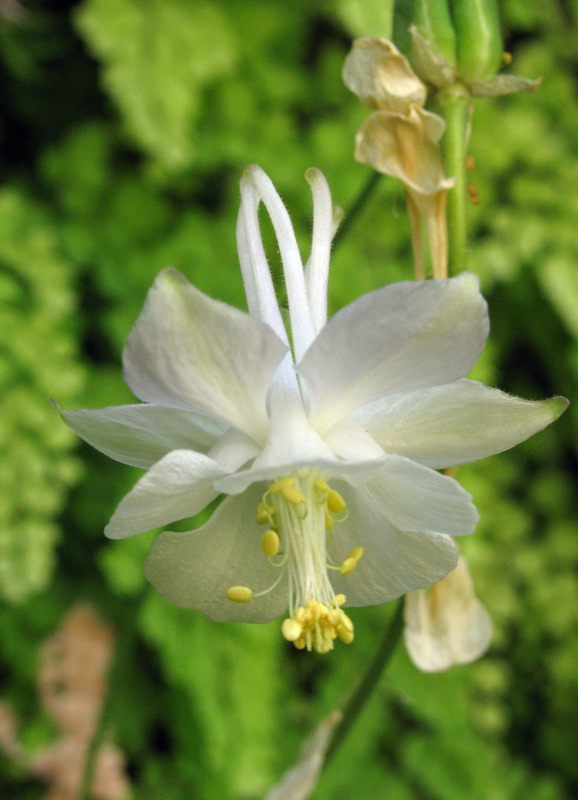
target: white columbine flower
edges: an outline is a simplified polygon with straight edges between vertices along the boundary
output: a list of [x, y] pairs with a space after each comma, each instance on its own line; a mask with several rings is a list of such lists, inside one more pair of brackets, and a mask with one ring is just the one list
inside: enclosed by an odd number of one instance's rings
[[[146, 576], [171, 603], [198, 610], [216, 621], [266, 622], [288, 610], [281, 633], [298, 647], [327, 652], [337, 637], [347, 643], [353, 640], [353, 624], [342, 607], [377, 604], [440, 580], [457, 565], [457, 552], [451, 537], [471, 534], [478, 518], [469, 494], [453, 480], [435, 471], [505, 450], [551, 422], [564, 409], [564, 399], [531, 403], [463, 378], [478, 359], [488, 332], [486, 306], [474, 277], [467, 274], [449, 280], [395, 283], [360, 298], [327, 321], [327, 283], [333, 210], [328, 185], [317, 169], [308, 172], [314, 199], [314, 231], [310, 258], [304, 270], [288, 213], [268, 177], [254, 165], [242, 177], [237, 236], [249, 314], [207, 297], [172, 269], [158, 276], [124, 351], [124, 375], [129, 386], [144, 404], [92, 410], [62, 411], [64, 419], [85, 440], [112, 458], [148, 470], [117, 508], [105, 531], [110, 538], [121, 538], [197, 514], [221, 493], [226, 496], [205, 526], [189, 532], [165, 532], [158, 537], [146, 562]], [[270, 215], [279, 244], [288, 299], [291, 336], [285, 328], [259, 232], [258, 207], [262, 200]]]

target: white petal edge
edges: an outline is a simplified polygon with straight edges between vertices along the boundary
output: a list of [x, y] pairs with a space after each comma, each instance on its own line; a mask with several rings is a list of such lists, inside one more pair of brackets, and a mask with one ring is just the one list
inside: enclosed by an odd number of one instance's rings
[[254, 486], [241, 496], [225, 499], [202, 528], [184, 533], [166, 532], [158, 537], [149, 553], [145, 565], [145, 575], [159, 593], [172, 604], [196, 610], [218, 622], [267, 622], [281, 615], [288, 607], [288, 590], [286, 578], [282, 578], [277, 586], [271, 592], [248, 603], [238, 604], [227, 599], [226, 592], [229, 587], [236, 585], [248, 586], [256, 593], [272, 586], [279, 576], [279, 569], [271, 566], [261, 549], [261, 530], [255, 520], [255, 512], [265, 490], [265, 486]]
[[218, 418], [256, 439], [265, 436], [268, 427], [265, 403], [266, 394], [273, 374], [288, 348], [267, 325], [233, 307], [212, 299], [200, 292], [175, 270], [167, 269], [160, 273], [148, 294], [144, 308], [128, 338], [123, 357], [125, 379], [132, 391], [142, 400], [151, 403], [200, 412]]
[[172, 522], [192, 516], [204, 509], [218, 494], [213, 485], [214, 481], [225, 474], [225, 470], [217, 463], [205, 455], [186, 450], [174, 450], [154, 465], [137, 483], [119, 504], [105, 530], [105, 536], [115, 539], [124, 538]]
[[206, 416], [173, 408], [144, 404], [135, 404], [98, 409], [61, 409], [55, 405], [67, 425], [89, 444], [109, 457], [122, 463], [141, 468], [148, 468], [173, 449], [185, 448], [206, 453], [226, 430], [226, 424]]
[[250, 314], [270, 326], [284, 343], [288, 345], [288, 339], [271, 276], [270, 269], [264, 250], [259, 226], [258, 209], [260, 200], [253, 182], [243, 175], [240, 182], [241, 200], [237, 223], [237, 243], [239, 259], [244, 283], [247, 302]]
[[475, 364], [484, 346], [488, 331], [487, 306], [480, 292], [478, 279], [470, 274], [465, 273], [452, 279], [396, 283], [361, 297], [335, 315], [322, 330], [298, 366], [298, 372], [307, 381], [312, 403], [311, 418], [317, 429], [322, 432], [354, 410], [383, 395], [415, 390], [451, 382], [463, 377]]
[[372, 497], [372, 503], [381, 507], [381, 515], [397, 528], [409, 532], [443, 533], [452, 536], [466, 536], [472, 534], [480, 517], [472, 501], [472, 496], [453, 479], [401, 456], [387, 455], [383, 461], [380, 471], [363, 486], [364, 495]]
[[451, 384], [423, 389], [414, 392], [385, 396], [353, 412], [355, 421], [388, 452], [405, 456], [433, 468], [445, 468], [471, 462], [506, 450], [525, 440], [557, 419], [569, 403], [563, 396], [543, 401], [530, 401], [515, 397], [475, 381], [464, 379]]
[[293, 345], [296, 358], [300, 359], [315, 336], [314, 326], [307, 294], [303, 264], [292, 224], [288, 212], [272, 182], [263, 170], [256, 165], [249, 165], [244, 172], [244, 176], [252, 181], [270, 217], [276, 236], [282, 263], [286, 287]]
[[306, 171], [306, 178], [310, 185], [312, 193], [314, 210], [312, 243], [311, 252], [305, 270], [305, 276], [308, 299], [312, 317], [315, 334], [319, 332], [327, 320], [327, 293], [330, 259], [331, 244], [333, 236], [333, 209], [330, 190], [325, 176], [317, 169], [311, 168]]
[[331, 583], [336, 593], [343, 593], [347, 599], [346, 605], [354, 607], [388, 602], [412, 590], [425, 587], [444, 578], [456, 565], [458, 556], [457, 549], [451, 537], [443, 534], [435, 533], [403, 531], [390, 524], [384, 516], [381, 504], [364, 488], [355, 488], [343, 482], [335, 482], [334, 487], [342, 494], [348, 505], [349, 515], [346, 520], [335, 525], [333, 541], [328, 545], [328, 555], [333, 564], [341, 563], [352, 549], [358, 546], [364, 547], [365, 551], [355, 570], [346, 576], [335, 573], [331, 573]]

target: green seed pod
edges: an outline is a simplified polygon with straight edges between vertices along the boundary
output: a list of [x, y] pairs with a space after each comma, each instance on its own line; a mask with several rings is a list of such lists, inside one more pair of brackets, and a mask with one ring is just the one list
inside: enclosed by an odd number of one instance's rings
[[500, 29], [497, 0], [451, 0], [451, 9], [457, 41], [457, 68], [462, 78], [466, 83], [483, 80], [495, 76], [500, 66], [503, 53], [503, 46]]
[[448, 0], [414, 0], [412, 20], [419, 31], [430, 43], [436, 51], [440, 53], [450, 64], [455, 66], [457, 58], [456, 37], [448, 5]]

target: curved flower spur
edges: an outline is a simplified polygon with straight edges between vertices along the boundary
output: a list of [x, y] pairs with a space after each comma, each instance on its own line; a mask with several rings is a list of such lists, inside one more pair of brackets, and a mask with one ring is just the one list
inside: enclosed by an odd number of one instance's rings
[[[326, 180], [318, 170], [307, 171], [314, 199], [314, 225], [311, 255], [304, 270], [289, 216], [270, 180], [258, 166], [251, 166], [242, 177], [237, 239], [249, 314], [207, 297], [172, 269], [158, 276], [125, 346], [124, 379], [143, 404], [92, 410], [62, 410], [63, 419], [86, 441], [112, 458], [148, 470], [117, 508], [104, 533], [111, 538], [121, 538], [197, 514], [220, 494], [227, 495], [204, 527], [188, 532], [164, 532], [156, 539], [145, 565], [146, 576], [170, 603], [200, 611], [215, 621], [267, 622], [289, 609], [281, 633], [297, 647], [327, 653], [337, 638], [348, 644], [354, 637], [353, 625], [343, 607], [378, 604], [438, 581], [455, 568], [458, 553], [451, 537], [471, 534], [478, 518], [469, 494], [452, 479], [436, 471], [505, 450], [547, 425], [565, 409], [564, 398], [529, 403], [462, 377], [475, 365], [488, 333], [487, 308], [472, 274], [446, 280], [395, 283], [357, 299], [327, 322], [327, 283], [333, 223], [331, 199]], [[282, 320], [259, 230], [258, 205], [264, 202], [278, 239], [289, 305], [290, 336]]]

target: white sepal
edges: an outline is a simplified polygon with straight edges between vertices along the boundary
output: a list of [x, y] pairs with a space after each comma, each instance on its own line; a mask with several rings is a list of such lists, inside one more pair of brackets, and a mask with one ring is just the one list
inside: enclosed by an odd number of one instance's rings
[[454, 665], [470, 663], [483, 655], [491, 643], [492, 629], [491, 620], [487, 612], [475, 595], [473, 584], [465, 559], [460, 555], [456, 569], [449, 573], [444, 579], [427, 590], [421, 589], [408, 594], [405, 601], [405, 641], [408, 652], [415, 665], [424, 672], [439, 672]]

